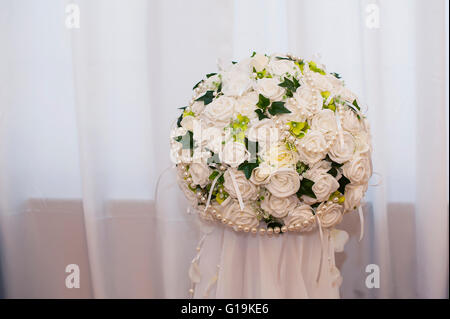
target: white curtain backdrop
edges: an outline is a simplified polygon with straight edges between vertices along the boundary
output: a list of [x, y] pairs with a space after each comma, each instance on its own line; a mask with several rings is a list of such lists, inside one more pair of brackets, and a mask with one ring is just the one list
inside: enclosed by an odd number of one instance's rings
[[[181, 107], [189, 100], [192, 86], [207, 73], [215, 72], [217, 58], [239, 60], [253, 52], [289, 52], [308, 58], [314, 57], [327, 65], [327, 70], [340, 73], [347, 85], [367, 104], [373, 139], [374, 177], [366, 199], [365, 212], [366, 235], [362, 242], [357, 241], [359, 229], [357, 215], [349, 215], [342, 226], [351, 236], [344, 253], [335, 256], [344, 279], [339, 295], [346, 298], [448, 298], [448, 142], [449, 138], [448, 115], [448, 1], [442, 0], [379, 0], [237, 0], [233, 1], [205, 0], [76, 0], [0, 0], [0, 298], [186, 298], [190, 284], [187, 271], [200, 235], [193, 216], [186, 213], [186, 204], [176, 185], [169, 158], [168, 133]], [[80, 267], [81, 285], [79, 289], [65, 288], [65, 266], [76, 263]], [[370, 264], [379, 265], [381, 286], [373, 289], [365, 287], [366, 267]], [[80, 28], [68, 28], [66, 22], [74, 7], [66, 13], [67, 4], [76, 4], [79, 9]], [[161, 175], [157, 197], [154, 191]]]

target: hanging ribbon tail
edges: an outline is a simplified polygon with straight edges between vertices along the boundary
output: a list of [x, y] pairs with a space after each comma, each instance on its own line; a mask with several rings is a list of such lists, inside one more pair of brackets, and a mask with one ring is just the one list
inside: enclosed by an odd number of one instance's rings
[[204, 211], [206, 214], [207, 209], [209, 208], [211, 199], [214, 189], [215, 186], [218, 180], [223, 174], [223, 172], [219, 174], [218, 174], [213, 181], [211, 185], [207, 200]]
[[234, 189], [235, 189], [236, 195], [237, 196], [241, 211], [242, 210], [243, 210], [245, 206], [244, 205], [241, 194], [236, 181], [234, 174], [231, 169], [227, 171], [230, 173], [230, 174], [232, 181]]
[[322, 226], [319, 218], [317, 214], [316, 215], [316, 219], [318, 224], [319, 230], [320, 239], [321, 243], [321, 251], [319, 264], [317, 276], [316, 281], [316, 283], [319, 283], [321, 272], [322, 265], [323, 261], [324, 245], [323, 234]]
[[170, 169], [172, 169], [176, 167], [175, 165], [171, 165], [171, 166], [165, 168], [159, 175], [157, 179], [157, 181], [155, 191], [154, 193], [155, 207], [157, 207], [158, 193], [159, 186], [162, 176]]
[[358, 206], [358, 210], [360, 223], [360, 234], [359, 241], [361, 241], [364, 235], [364, 218], [363, 211], [361, 206], [362, 205]]
[[202, 252], [203, 244], [205, 240], [209, 233], [207, 233], [202, 236], [197, 246], [197, 251], [198, 251], [196, 255], [191, 262], [188, 273], [191, 283], [190, 296], [193, 297], [194, 293], [195, 285], [199, 283], [201, 279], [201, 275], [200, 268], [198, 263]]
[[217, 270], [214, 276], [211, 278], [205, 291], [204, 298], [208, 298], [209, 295], [211, 290], [214, 286], [218, 280], [219, 274], [219, 264], [217, 267]]

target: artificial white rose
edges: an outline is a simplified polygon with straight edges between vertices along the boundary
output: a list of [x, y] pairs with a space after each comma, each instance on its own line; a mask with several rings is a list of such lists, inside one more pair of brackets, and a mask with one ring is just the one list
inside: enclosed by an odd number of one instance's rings
[[367, 183], [372, 174], [372, 167], [370, 159], [367, 153], [363, 155], [358, 155], [354, 157], [351, 161], [346, 163], [342, 166], [342, 170], [345, 177], [346, 177], [354, 184], [363, 184]]
[[231, 175], [232, 174], [234, 175], [237, 186], [241, 195], [242, 200], [246, 201], [249, 200], [254, 200], [258, 195], [258, 187], [249, 181], [245, 176], [243, 172], [235, 169], [229, 168], [224, 174], [224, 187], [227, 193], [233, 198], [237, 198], [237, 195]]
[[245, 72], [241, 67], [235, 66], [228, 71], [222, 72], [222, 91], [225, 96], [236, 96], [234, 97], [242, 96], [252, 85], [253, 81], [250, 76], [250, 72]]
[[219, 153], [222, 148], [222, 141], [224, 141], [224, 131], [216, 127], [209, 125], [202, 125], [200, 126], [194, 125], [193, 136], [196, 145], [202, 148], [211, 150], [215, 153]]
[[250, 120], [257, 119], [257, 115], [255, 111], [257, 108], [256, 104], [258, 103], [258, 94], [255, 92], [250, 92], [237, 99], [236, 103], [235, 112], [236, 114], [240, 114], [244, 116], [247, 116]]
[[216, 74], [214, 75], [209, 77], [203, 81], [203, 88], [202, 92], [200, 92], [201, 94], [206, 92], [208, 90], [213, 90], [213, 91], [217, 89], [218, 83], [220, 83], [220, 78], [218, 74]]
[[221, 96], [214, 100], [206, 106], [204, 111], [201, 116], [210, 124], [214, 125], [217, 127], [223, 127], [230, 123], [234, 112], [236, 100], [234, 98], [225, 96]]
[[320, 131], [324, 136], [327, 141], [331, 140], [337, 130], [337, 125], [335, 113], [329, 109], [324, 109], [315, 114], [312, 119], [311, 128], [314, 130]]
[[292, 229], [304, 231], [309, 231], [313, 229], [315, 225], [315, 218], [311, 206], [305, 204], [298, 206], [288, 213], [288, 214], [284, 219], [285, 224], [288, 228], [292, 230]]
[[352, 211], [357, 208], [360, 204], [360, 202], [363, 197], [365, 193], [366, 187], [366, 185], [361, 185], [347, 184], [345, 188], [345, 196], [344, 207], [346, 212], [348, 212]]
[[300, 144], [298, 148], [299, 157], [301, 161], [309, 165], [312, 165], [325, 158], [326, 152], [326, 141], [324, 136], [321, 132], [314, 130], [310, 129], [306, 134], [300, 141]]
[[298, 198], [294, 195], [280, 198], [275, 196], [268, 192], [267, 192], [264, 198], [261, 202], [261, 208], [266, 212], [276, 218], [281, 218], [285, 217], [288, 213], [296, 207], [298, 202]]
[[322, 109], [323, 103], [323, 98], [320, 93], [320, 91], [310, 86], [305, 84], [300, 87], [293, 95], [294, 100], [289, 100], [295, 103], [289, 107], [293, 108], [297, 108], [298, 110], [303, 116], [310, 117], [318, 112]]
[[269, 61], [269, 58], [266, 56], [262, 54], [256, 53], [252, 58], [251, 62], [251, 66], [254, 67], [257, 72], [259, 72], [263, 71], [266, 67]]
[[332, 193], [336, 191], [339, 187], [338, 181], [331, 175], [323, 171], [319, 171], [313, 178], [314, 184], [312, 187], [312, 190], [316, 196], [316, 200], [319, 202], [326, 201]]
[[301, 178], [295, 170], [289, 170], [283, 169], [276, 172], [271, 175], [270, 180], [266, 187], [272, 194], [278, 197], [287, 197], [296, 193], [300, 187], [300, 182]]
[[369, 152], [371, 152], [371, 144], [370, 135], [364, 131], [357, 132], [359, 133], [354, 134], [355, 148], [355, 153], [363, 154]]
[[259, 166], [254, 169], [253, 170], [250, 179], [251, 182], [256, 185], [263, 185], [268, 183], [270, 179], [270, 175], [271, 171], [269, 167], [268, 166], [264, 164], [260, 164]]
[[321, 223], [322, 227], [327, 228], [331, 227], [341, 222], [343, 217], [343, 206], [339, 204], [335, 203], [321, 203], [317, 209], [319, 219]]
[[335, 141], [331, 147], [328, 154], [329, 154], [330, 159], [336, 162], [341, 164], [350, 160], [355, 152], [355, 142], [353, 136], [349, 133], [343, 130], [342, 134], [343, 138], [343, 142], [342, 144], [339, 135], [337, 137]]
[[198, 205], [196, 211], [197, 213], [200, 217], [201, 218], [206, 221], [213, 221], [215, 220], [214, 216], [210, 213], [210, 210], [205, 210], [206, 205]]
[[191, 116], [184, 116], [180, 123], [181, 126], [187, 130], [192, 131], [193, 131], [194, 127], [194, 121], [196, 120], [195, 117]]
[[317, 72], [311, 71], [305, 71], [307, 77], [308, 75], [310, 80], [309, 84], [315, 88], [321, 91], [332, 91], [333, 89], [333, 83], [327, 75], [323, 75]]
[[298, 153], [294, 150], [289, 149], [286, 145], [286, 143], [281, 143], [267, 145], [266, 144], [260, 155], [271, 169], [273, 171], [277, 170], [281, 168], [294, 168], [299, 159]]
[[355, 134], [361, 131], [361, 125], [360, 121], [354, 111], [350, 110], [351, 109], [346, 109], [341, 117], [342, 127], [345, 130], [353, 134]]
[[261, 143], [260, 147], [263, 147], [263, 144], [271, 144], [279, 140], [280, 136], [279, 131], [272, 119], [264, 119], [254, 124], [248, 129], [247, 136], [250, 141], [257, 141]]
[[350, 103], [354, 103], [352, 102], [357, 99], [356, 95], [350, 90], [344, 86], [338, 86], [340, 87], [336, 87], [336, 95], [340, 97], [340, 99], [342, 99]]
[[252, 207], [251, 203], [245, 203], [244, 209], [241, 209], [239, 204], [236, 200], [225, 209], [223, 217], [229, 221], [233, 223], [235, 230], [238, 230], [238, 226], [239, 227], [244, 230], [250, 230], [259, 226], [259, 221], [257, 218], [257, 213]]
[[220, 161], [224, 163], [229, 165], [235, 168], [245, 161], [249, 158], [249, 153], [246, 148], [244, 144], [239, 142], [227, 142], [219, 154]]
[[273, 75], [279, 76], [283, 76], [287, 74], [295, 74], [296, 70], [298, 72], [300, 71], [293, 61], [281, 59], [281, 60], [275, 57], [270, 60], [270, 61], [268, 65], [268, 71]]
[[254, 85], [254, 89], [257, 93], [262, 95], [267, 98], [271, 99], [273, 101], [278, 101], [282, 100], [283, 96], [285, 93], [285, 89], [279, 86], [280, 81], [274, 78], [261, 78], [263, 79], [258, 79]]
[[211, 173], [209, 168], [207, 165], [200, 163], [192, 163], [189, 167], [189, 172], [192, 178], [193, 183], [196, 185], [200, 185], [202, 188], [206, 186], [210, 181], [209, 182], [209, 177]]
[[190, 107], [192, 111], [193, 112], [197, 115], [201, 114], [203, 111], [205, 107], [204, 102], [202, 101], [195, 101]]

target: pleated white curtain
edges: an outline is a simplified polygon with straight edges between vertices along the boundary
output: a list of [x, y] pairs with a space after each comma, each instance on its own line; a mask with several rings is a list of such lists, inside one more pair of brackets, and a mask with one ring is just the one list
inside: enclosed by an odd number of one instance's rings
[[[185, 203], [175, 183], [169, 160], [167, 135], [180, 107], [190, 98], [190, 87], [206, 74], [215, 70], [216, 58], [241, 59], [253, 52], [290, 52], [309, 58], [315, 54], [330, 70], [340, 73], [348, 84], [367, 103], [374, 144], [374, 170], [380, 174], [372, 182], [381, 184], [370, 188], [366, 208], [366, 236], [362, 243], [357, 243], [358, 223], [353, 215], [342, 225], [352, 236], [343, 254], [336, 261], [344, 277], [340, 295], [345, 298], [448, 298], [448, 100], [448, 4], [445, 0], [421, 1], [342, 1], [247, 0], [243, 1], [179, 0], [102, 0], [52, 1], [0, 0], [0, 297], [114, 298], [187, 297], [190, 283], [187, 273], [199, 236], [194, 217], [186, 213]], [[80, 266], [81, 284], [80, 289], [67, 289], [64, 284], [68, 263]], [[380, 288], [370, 289], [365, 286], [367, 264], [377, 264], [380, 269]], [[75, 9], [67, 4], [75, 4], [79, 11], [79, 28], [69, 28], [65, 22]], [[155, 198], [156, 184], [160, 175], [158, 193]]]

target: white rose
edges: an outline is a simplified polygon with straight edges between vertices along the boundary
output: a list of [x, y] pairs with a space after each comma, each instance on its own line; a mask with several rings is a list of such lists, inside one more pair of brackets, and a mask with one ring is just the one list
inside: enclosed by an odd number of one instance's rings
[[320, 111], [312, 118], [311, 128], [314, 130], [320, 131], [326, 138], [328, 140], [327, 136], [334, 135], [337, 129], [337, 124], [335, 114], [332, 110], [328, 109], [324, 109]]
[[197, 115], [198, 115], [204, 111], [205, 106], [203, 101], [195, 101], [191, 106], [191, 110]]
[[193, 131], [194, 127], [194, 125], [195, 117], [191, 116], [184, 116], [180, 124], [183, 128], [187, 129], [185, 130]]
[[357, 97], [354, 93], [344, 86], [338, 86], [340, 87], [336, 87], [336, 95], [337, 95], [342, 99], [350, 103], [353, 103], [354, 100], [358, 98]]
[[306, 75], [309, 76], [310, 80], [311, 86], [322, 91], [329, 91], [333, 90], [333, 83], [330, 78], [326, 75], [323, 75], [317, 72], [311, 71], [305, 71]]
[[203, 148], [207, 148], [215, 153], [219, 153], [222, 148], [222, 142], [224, 138], [223, 130], [213, 126], [205, 126], [203, 125], [199, 127], [194, 126], [193, 134], [193, 138], [196, 144]]
[[201, 116], [209, 123], [218, 127], [224, 127], [229, 123], [232, 118], [234, 112], [236, 100], [233, 98], [225, 96], [221, 96], [210, 103], [206, 106], [204, 111]]
[[336, 191], [339, 187], [338, 181], [331, 175], [325, 172], [321, 171], [316, 174], [312, 180], [314, 181], [314, 185], [312, 186], [312, 190], [316, 196], [318, 202], [326, 201], [332, 193]]
[[225, 210], [223, 217], [231, 221], [234, 225], [235, 231], [240, 229], [248, 231], [259, 226], [259, 221], [257, 218], [257, 213], [252, 207], [250, 203], [245, 203], [245, 207], [242, 211], [238, 203], [239, 202], [235, 201], [228, 206]]
[[353, 137], [349, 132], [342, 132], [343, 136], [343, 141], [342, 145], [338, 134], [337, 137], [330, 149], [329, 153], [329, 157], [335, 162], [339, 163], [343, 163], [350, 160], [352, 158], [355, 151], [355, 142]]
[[255, 111], [256, 107], [257, 102], [258, 104], [258, 94], [255, 92], [250, 92], [237, 99], [235, 110], [235, 112], [244, 116], [247, 116], [250, 120], [257, 119], [257, 115]]
[[321, 223], [322, 227], [327, 228], [331, 227], [341, 222], [343, 217], [343, 206], [336, 203], [322, 203], [317, 209], [317, 213]]
[[261, 165], [252, 170], [252, 174], [250, 180], [251, 182], [256, 185], [263, 185], [268, 183], [269, 182], [270, 174], [271, 173], [270, 168], [263, 164], [259, 164]]
[[249, 153], [246, 148], [244, 144], [239, 142], [229, 142], [225, 144], [223, 150], [219, 153], [219, 157], [222, 162], [231, 166], [235, 168], [239, 166], [242, 163], [249, 158]]
[[369, 134], [364, 131], [360, 131], [354, 135], [355, 147], [355, 152], [361, 154], [363, 154], [371, 151], [371, 145], [370, 134]]
[[254, 200], [258, 195], [258, 187], [256, 186], [247, 179], [242, 171], [235, 170], [230, 168], [224, 174], [224, 187], [227, 193], [233, 198], [237, 198], [236, 190], [235, 189], [234, 184], [231, 177], [231, 170], [233, 170], [234, 177], [241, 196], [244, 201], [250, 200]]
[[203, 188], [204, 187], [210, 182], [209, 179], [210, 173], [211, 173], [209, 168], [207, 165], [199, 163], [191, 163], [189, 167], [189, 172], [192, 178], [193, 183]]
[[345, 196], [344, 207], [346, 212], [348, 212], [352, 211], [358, 207], [365, 193], [366, 185], [358, 185], [348, 184], [345, 188]]
[[271, 175], [270, 180], [266, 187], [272, 194], [278, 197], [287, 197], [296, 193], [300, 187], [300, 182], [301, 178], [295, 170], [279, 170]]
[[240, 96], [244, 94], [252, 85], [252, 80], [249, 72], [247, 72], [242, 68], [236, 67], [232, 67], [230, 70], [222, 73], [222, 91], [225, 96]]
[[285, 217], [288, 213], [296, 207], [298, 202], [298, 198], [294, 195], [280, 198], [273, 195], [267, 192], [264, 198], [261, 202], [261, 207], [262, 209], [276, 218], [281, 218]]
[[211, 76], [203, 81], [203, 83], [204, 91], [200, 93], [204, 93], [208, 90], [216, 90], [217, 88], [217, 83], [221, 82], [218, 74], [214, 74], [216, 75]]
[[301, 161], [309, 165], [312, 165], [324, 158], [326, 154], [326, 142], [325, 138], [321, 132], [310, 129], [304, 137], [300, 141], [300, 145], [298, 148], [299, 156]]
[[268, 149], [264, 149], [261, 156], [267, 164], [271, 167], [272, 171], [285, 167], [289, 168], [293, 168], [298, 161], [299, 157], [297, 152], [293, 150], [288, 149], [285, 143], [279, 143], [277, 144], [267, 145]]
[[361, 124], [354, 111], [348, 109], [343, 112], [343, 116], [341, 116], [342, 126], [343, 129], [353, 134], [355, 134], [361, 131]]
[[254, 67], [257, 72], [261, 72], [264, 68], [265, 69], [269, 61], [269, 58], [266, 56], [262, 54], [257, 53], [252, 57], [251, 62], [251, 66]]
[[345, 163], [342, 167], [343, 173], [353, 184], [363, 184], [367, 183], [372, 173], [371, 161], [368, 155], [358, 155], [349, 162]]
[[257, 122], [248, 129], [247, 136], [250, 141], [257, 141], [263, 144], [270, 144], [279, 140], [280, 136], [278, 129], [272, 119], [264, 119], [258, 122]]
[[295, 208], [291, 211], [288, 214], [284, 219], [285, 224], [290, 230], [294, 230], [309, 231], [313, 229], [315, 225], [315, 219], [312, 208], [308, 205], [300, 205]]
[[282, 100], [282, 98], [285, 93], [285, 89], [279, 86], [278, 84], [280, 83], [277, 79], [271, 78], [264, 78], [257, 80], [255, 86], [254, 84], [254, 89], [258, 94], [262, 94], [263, 96], [272, 100], [273, 101], [277, 101]]
[[311, 87], [307, 85], [303, 85], [297, 89], [293, 96], [294, 100], [290, 100], [295, 104], [291, 106], [298, 109], [301, 115], [309, 117], [315, 114], [321, 110], [323, 105], [323, 98], [320, 93], [320, 91]]
[[280, 60], [275, 57], [273, 58], [272, 58], [268, 65], [268, 71], [273, 75], [279, 76], [283, 76], [287, 74], [293, 74], [297, 71], [299, 71], [298, 67], [297, 67], [293, 61], [287, 60]]

